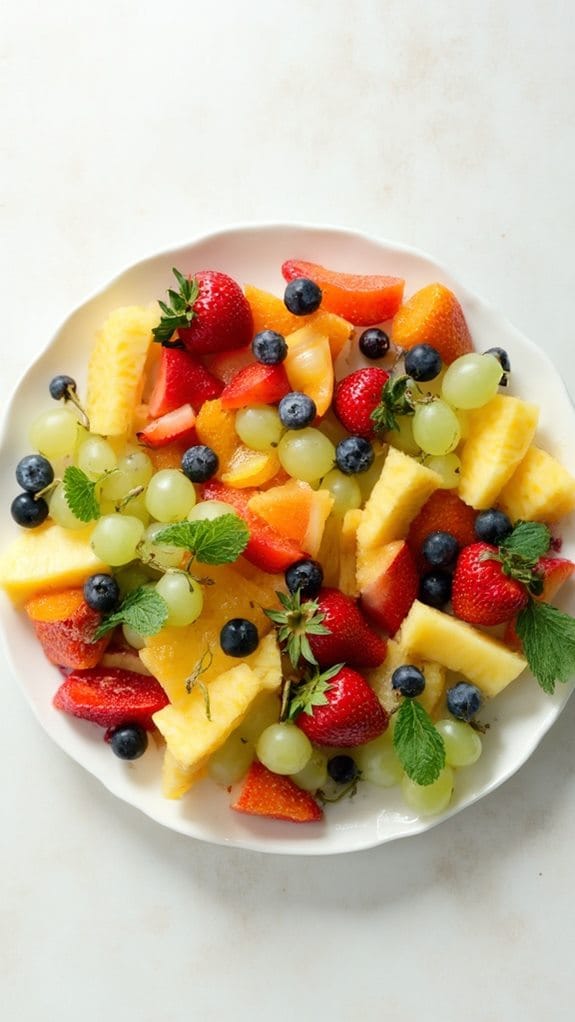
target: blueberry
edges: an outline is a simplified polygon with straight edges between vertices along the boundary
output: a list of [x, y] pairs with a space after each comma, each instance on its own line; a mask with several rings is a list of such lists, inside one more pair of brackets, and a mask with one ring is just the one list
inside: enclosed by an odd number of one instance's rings
[[86, 580], [83, 590], [85, 602], [91, 609], [100, 613], [109, 613], [117, 609], [120, 601], [120, 589], [118, 583], [111, 575], [103, 573], [99, 573], [91, 576]]
[[393, 689], [398, 690], [403, 697], [412, 698], [419, 696], [424, 691], [425, 685], [425, 678], [422, 672], [416, 666], [409, 664], [404, 664], [395, 669], [391, 676], [391, 681]]
[[339, 754], [330, 758], [327, 764], [327, 770], [329, 775], [336, 783], [343, 784], [350, 783], [358, 777], [358, 769], [356, 764], [351, 756], [343, 754]]
[[109, 736], [111, 747], [116, 756], [124, 760], [134, 760], [142, 756], [146, 750], [148, 745], [148, 737], [145, 729], [136, 724], [123, 724], [114, 729]]
[[373, 463], [375, 455], [372, 445], [368, 440], [358, 436], [348, 436], [338, 443], [336, 449], [336, 463], [341, 472], [347, 475], [351, 475], [367, 471]]
[[53, 399], [58, 401], [64, 399], [66, 402], [69, 398], [71, 392], [76, 393], [77, 387], [76, 381], [72, 377], [65, 375], [57, 375], [50, 381], [49, 388], [49, 392]]
[[502, 347], [495, 346], [482, 353], [493, 355], [499, 362], [504, 372], [499, 384], [501, 386], [507, 386], [508, 382], [508, 378], [506, 374], [511, 371], [511, 365], [508, 353]]
[[187, 449], [182, 456], [181, 463], [181, 467], [184, 474], [188, 479], [194, 483], [203, 483], [209, 480], [217, 472], [219, 465], [219, 460], [217, 455], [208, 445], [196, 445]]
[[513, 530], [513, 526], [509, 518], [504, 512], [493, 508], [480, 512], [477, 516], [474, 527], [476, 537], [481, 541], [494, 545], [498, 545], [510, 535]]
[[359, 348], [362, 354], [367, 358], [371, 360], [376, 360], [382, 358], [388, 353], [390, 346], [390, 340], [388, 335], [382, 330], [378, 328], [369, 328], [360, 335], [359, 342]]
[[279, 417], [283, 425], [287, 428], [293, 430], [303, 429], [310, 425], [315, 419], [317, 412], [316, 406], [314, 401], [306, 395], [297, 391], [292, 391], [283, 397], [279, 403], [278, 408]]
[[450, 713], [455, 717], [466, 722], [470, 721], [480, 708], [482, 701], [482, 694], [479, 688], [469, 683], [461, 682], [447, 690], [447, 707]]
[[288, 352], [288, 348], [285, 340], [283, 336], [275, 331], [271, 330], [265, 330], [255, 335], [252, 344], [252, 351], [256, 359], [261, 363], [267, 365], [274, 365], [284, 361]]
[[34, 454], [23, 457], [16, 466], [16, 479], [23, 490], [33, 494], [37, 493], [49, 486], [53, 482], [54, 476], [54, 472], [51, 464], [46, 458], [38, 454]]
[[313, 281], [307, 278], [295, 278], [287, 285], [284, 295], [284, 302], [288, 310], [293, 314], [297, 316], [307, 315], [316, 311], [320, 306], [322, 299], [322, 292], [318, 285]]
[[259, 643], [259, 638], [257, 628], [251, 621], [241, 618], [232, 618], [224, 625], [220, 633], [220, 644], [223, 651], [229, 656], [241, 658], [246, 657], [255, 651]]
[[308, 600], [313, 599], [318, 595], [323, 583], [323, 571], [319, 562], [311, 559], [304, 559], [292, 563], [285, 571], [285, 579], [286, 585], [290, 593], [294, 593], [300, 589], [302, 599]]
[[445, 572], [441, 571], [432, 571], [421, 576], [419, 588], [419, 600], [427, 605], [439, 609], [449, 602], [451, 597], [452, 581], [451, 576]]
[[47, 502], [42, 498], [36, 498], [28, 492], [24, 492], [15, 497], [11, 505], [11, 514], [15, 522], [20, 526], [26, 528], [35, 528], [42, 524], [48, 516], [49, 510]]
[[459, 552], [459, 544], [457, 540], [451, 533], [443, 531], [435, 531], [427, 536], [423, 544], [422, 551], [427, 562], [432, 566], [436, 568], [443, 568], [449, 570], [453, 568]]
[[406, 354], [404, 361], [406, 373], [413, 379], [418, 382], [426, 382], [435, 378], [440, 372], [442, 368], [442, 360], [437, 350], [428, 344], [419, 344], [410, 349]]

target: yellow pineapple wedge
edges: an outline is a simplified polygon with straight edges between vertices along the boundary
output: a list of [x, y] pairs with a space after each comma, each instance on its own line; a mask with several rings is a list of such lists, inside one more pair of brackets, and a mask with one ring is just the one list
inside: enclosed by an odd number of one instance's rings
[[339, 589], [348, 596], [355, 598], [359, 595], [359, 589], [356, 572], [357, 554], [357, 532], [362, 516], [362, 509], [351, 509], [344, 514], [341, 536], [339, 572]]
[[447, 669], [460, 673], [480, 688], [485, 696], [492, 697], [498, 694], [524, 670], [527, 665], [525, 659], [494, 638], [478, 630], [471, 625], [415, 600], [401, 627], [399, 638], [402, 648], [410, 655], [416, 655], [443, 665]]
[[69, 530], [53, 524], [47, 524], [32, 531], [23, 530], [0, 555], [0, 585], [16, 603], [25, 601], [36, 593], [81, 585], [89, 575], [109, 570], [94, 553], [90, 545], [90, 539], [94, 525], [78, 530]]
[[388, 639], [386, 657], [383, 663], [377, 668], [367, 673], [366, 677], [383, 707], [390, 713], [396, 708], [401, 698], [391, 684], [391, 677], [396, 668], [404, 664], [410, 664], [420, 669], [425, 677], [425, 689], [417, 700], [429, 714], [434, 714], [438, 707], [445, 689], [446, 672], [444, 666], [436, 662], [425, 660], [419, 656], [408, 653], [397, 640]]
[[142, 398], [146, 363], [152, 339], [152, 329], [159, 323], [160, 313], [156, 303], [149, 306], [128, 306], [117, 309], [111, 313], [99, 332], [89, 360], [87, 392], [87, 411], [92, 432], [106, 436], [122, 436], [131, 430], [134, 413]]
[[162, 790], [165, 798], [175, 800], [180, 798], [189, 791], [193, 784], [203, 776], [203, 769], [190, 768], [184, 767], [175, 759], [169, 748], [165, 748], [162, 766]]
[[358, 562], [369, 557], [371, 551], [392, 541], [405, 538], [412, 520], [432, 493], [443, 483], [440, 476], [412, 458], [395, 448], [390, 447], [380, 475], [365, 506], [357, 532]]
[[491, 507], [525, 455], [533, 439], [538, 419], [538, 407], [512, 396], [496, 395], [487, 405], [469, 414], [469, 435], [462, 448], [459, 488], [459, 494], [466, 503], [477, 509], [485, 509]]
[[554, 458], [543, 450], [532, 445], [499, 496], [498, 503], [513, 521], [520, 520], [555, 522], [575, 509], [575, 478]]

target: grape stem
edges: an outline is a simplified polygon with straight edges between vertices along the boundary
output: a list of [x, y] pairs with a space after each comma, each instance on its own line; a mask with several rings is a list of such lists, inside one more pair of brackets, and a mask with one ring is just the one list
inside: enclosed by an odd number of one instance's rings
[[87, 431], [90, 432], [90, 424], [88, 416], [81, 403], [74, 389], [69, 386], [66, 391], [66, 400], [71, 401], [79, 412], [82, 420], [82, 424]]
[[62, 481], [62, 479], [54, 478], [52, 482], [38, 492], [34, 494], [34, 500], [37, 500], [52, 492]]
[[129, 503], [129, 502], [144, 492], [146, 486], [140, 485], [133, 488], [122, 498], [115, 504], [115, 509], [119, 514]]

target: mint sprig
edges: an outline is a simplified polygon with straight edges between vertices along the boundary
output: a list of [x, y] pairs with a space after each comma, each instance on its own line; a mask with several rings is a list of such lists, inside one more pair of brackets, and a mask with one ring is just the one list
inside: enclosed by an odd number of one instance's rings
[[544, 523], [520, 520], [516, 524], [512, 532], [499, 546], [500, 554], [520, 559], [527, 564], [535, 566], [539, 559], [548, 551], [551, 541], [551, 534], [549, 529]]
[[158, 633], [166, 622], [168, 615], [168, 607], [163, 597], [153, 588], [149, 586], [141, 586], [127, 594], [119, 609], [104, 617], [94, 632], [94, 641], [96, 641], [121, 624], [125, 624], [142, 636], [149, 636]]
[[172, 271], [179, 286], [179, 290], [168, 289], [169, 304], [159, 300], [160, 308], [163, 314], [158, 326], [153, 329], [154, 340], [168, 347], [176, 347], [181, 346], [181, 341], [171, 342], [171, 338], [179, 327], [188, 327], [197, 314], [194, 308], [195, 303], [199, 295], [199, 284], [196, 278], [188, 279], [174, 267]]
[[68, 466], [64, 472], [63, 481], [64, 495], [69, 508], [79, 520], [86, 523], [99, 518], [101, 513], [95, 491], [97, 483], [93, 481], [79, 468], [75, 466]]
[[556, 682], [564, 683], [575, 674], [575, 619], [549, 604], [531, 599], [517, 617], [516, 630], [522, 642], [525, 655], [530, 669], [541, 688], [548, 694], [554, 694]]
[[406, 698], [401, 702], [397, 715], [393, 737], [394, 749], [408, 777], [419, 785], [426, 786], [436, 781], [445, 764], [445, 745], [442, 737], [435, 727], [429, 715], [420, 703], [413, 699]]
[[155, 543], [170, 545], [190, 551], [196, 560], [202, 563], [215, 565], [234, 562], [243, 552], [249, 541], [249, 529], [243, 520], [231, 512], [212, 520], [185, 521], [168, 525], [155, 536]]

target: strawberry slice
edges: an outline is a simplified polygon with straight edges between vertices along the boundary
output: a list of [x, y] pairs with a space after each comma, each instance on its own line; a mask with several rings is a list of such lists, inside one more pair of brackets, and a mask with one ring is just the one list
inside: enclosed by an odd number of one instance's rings
[[262, 816], [297, 823], [315, 822], [323, 819], [323, 812], [311, 794], [301, 789], [288, 777], [273, 773], [257, 761], [253, 761], [240, 794], [231, 807], [235, 811], [251, 815]]
[[149, 730], [153, 729], [152, 715], [167, 705], [169, 700], [159, 683], [155, 678], [119, 668], [99, 668], [71, 673], [59, 687], [53, 701], [55, 707], [67, 713], [107, 728], [118, 726], [123, 723], [137, 723]]
[[225, 388], [221, 394], [222, 407], [226, 409], [236, 409], [255, 404], [273, 404], [279, 402], [291, 389], [285, 369], [281, 364], [268, 366], [260, 363], [253, 363], [240, 370]]
[[198, 359], [185, 350], [174, 348], [162, 347], [157, 380], [149, 400], [149, 413], [152, 418], [158, 418], [187, 404], [191, 404], [198, 411], [204, 401], [218, 398], [223, 388], [222, 382], [212, 375]]
[[243, 556], [258, 568], [272, 574], [283, 572], [290, 564], [306, 556], [296, 542], [281, 534], [258, 515], [249, 510], [249, 500], [259, 491], [252, 489], [233, 489], [215, 480], [211, 480], [203, 488], [203, 500], [218, 500], [229, 504], [246, 523], [250, 532], [250, 538]]
[[139, 442], [151, 448], [158, 448], [163, 447], [175, 441], [181, 441], [189, 444], [196, 440], [195, 424], [196, 416], [191, 404], [185, 404], [180, 407], [152, 421], [142, 430], [136, 434]]
[[285, 262], [282, 266], [282, 274], [287, 282], [301, 277], [313, 280], [323, 290], [322, 308], [341, 316], [355, 325], [369, 325], [382, 322], [393, 317], [400, 307], [403, 298], [404, 280], [397, 277], [378, 275], [362, 275], [332, 271], [320, 265], [305, 261], [293, 259]]
[[94, 633], [101, 620], [101, 615], [89, 607], [83, 599], [83, 589], [69, 589], [58, 592], [41, 594], [28, 601], [25, 608], [40, 642], [48, 659], [58, 666], [73, 669], [82, 669], [96, 667], [110, 641], [110, 634], [94, 642]]

